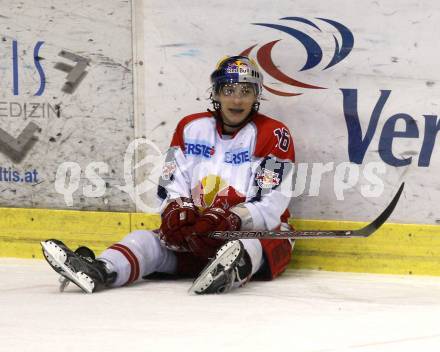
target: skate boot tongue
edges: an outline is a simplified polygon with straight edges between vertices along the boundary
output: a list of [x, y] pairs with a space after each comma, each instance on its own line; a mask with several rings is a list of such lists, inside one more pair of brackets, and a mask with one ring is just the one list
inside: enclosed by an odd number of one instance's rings
[[92, 260], [95, 260], [96, 258], [94, 252], [90, 249], [89, 248], [84, 246], [81, 246], [77, 248], [74, 253], [75, 253], [79, 255], [84, 258], [88, 258]]

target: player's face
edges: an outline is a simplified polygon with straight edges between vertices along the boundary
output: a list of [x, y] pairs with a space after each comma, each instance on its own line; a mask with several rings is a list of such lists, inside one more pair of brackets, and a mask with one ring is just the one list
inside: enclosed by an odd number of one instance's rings
[[253, 85], [248, 83], [236, 83], [232, 84], [225, 84], [220, 90], [217, 98], [221, 105], [221, 111], [224, 122], [231, 125], [235, 125], [244, 121], [251, 111], [253, 105], [256, 101], [256, 94]]

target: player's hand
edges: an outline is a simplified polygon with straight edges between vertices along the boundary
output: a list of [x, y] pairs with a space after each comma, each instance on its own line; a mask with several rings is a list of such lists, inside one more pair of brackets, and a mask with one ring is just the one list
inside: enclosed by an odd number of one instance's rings
[[214, 231], [223, 231], [230, 230], [232, 231], [239, 230], [241, 226], [241, 221], [240, 217], [236, 214], [228, 210], [223, 209], [219, 207], [214, 207], [212, 208], [207, 208], [197, 220], [194, 226], [194, 232], [197, 234], [205, 234]]
[[174, 250], [189, 250], [185, 237], [189, 235], [193, 232], [192, 226], [195, 224], [198, 217], [198, 213], [191, 199], [187, 198], [179, 198], [170, 202], [161, 214], [162, 222], [160, 229], [160, 239], [164, 242], [166, 246]]
[[205, 210], [195, 223], [193, 227], [193, 234], [192, 234], [186, 238], [190, 251], [197, 256], [204, 258], [210, 258], [216, 255], [216, 251], [226, 242], [223, 240], [209, 238], [207, 234], [213, 231], [238, 230], [241, 225], [241, 220], [239, 216], [227, 210], [217, 207], [213, 207]]

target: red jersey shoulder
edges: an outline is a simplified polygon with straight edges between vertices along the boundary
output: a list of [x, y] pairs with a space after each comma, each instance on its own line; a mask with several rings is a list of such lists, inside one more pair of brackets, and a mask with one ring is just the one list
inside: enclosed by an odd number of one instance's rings
[[184, 128], [190, 123], [198, 119], [206, 118], [210, 118], [213, 117], [211, 112], [207, 111], [205, 112], [197, 113], [185, 116], [180, 120], [175, 129], [171, 143], [171, 146], [178, 146], [184, 149], [184, 140], [183, 136]]
[[295, 156], [293, 139], [289, 130], [282, 122], [262, 114], [258, 114], [254, 117], [253, 122], [256, 127], [257, 131], [256, 145], [254, 154], [258, 157], [264, 157], [268, 155], [272, 155], [278, 158], [294, 161]]

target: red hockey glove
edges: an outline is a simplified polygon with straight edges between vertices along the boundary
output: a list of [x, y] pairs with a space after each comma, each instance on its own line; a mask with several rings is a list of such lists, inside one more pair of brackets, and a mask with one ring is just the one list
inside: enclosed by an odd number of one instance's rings
[[195, 224], [198, 214], [196, 209], [191, 199], [187, 198], [179, 198], [169, 203], [161, 215], [162, 221], [160, 229], [160, 239], [170, 248], [176, 250], [189, 250], [185, 238], [185, 237], [192, 233], [192, 229], [191, 226]]
[[205, 210], [200, 218], [196, 222], [194, 226], [194, 232], [197, 234], [205, 234], [214, 231], [239, 230], [241, 226], [241, 220], [239, 216], [232, 212], [218, 207], [213, 208], [209, 208]]
[[215, 256], [216, 252], [225, 242], [224, 240], [212, 239], [207, 237], [207, 233], [214, 231], [237, 230], [241, 227], [241, 220], [239, 216], [227, 210], [220, 208], [207, 208], [198, 219], [193, 227], [194, 233], [186, 238], [189, 248], [196, 256], [204, 258], [210, 258]]

